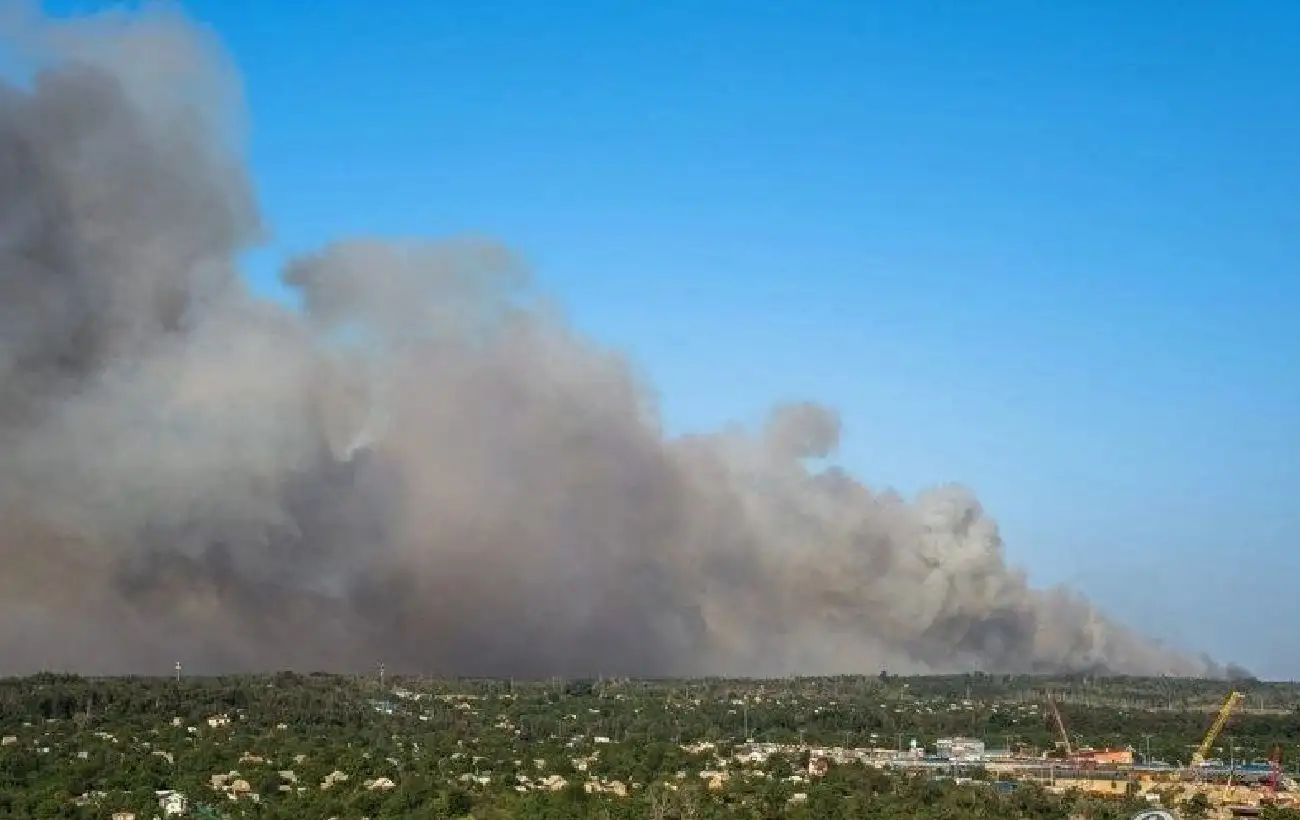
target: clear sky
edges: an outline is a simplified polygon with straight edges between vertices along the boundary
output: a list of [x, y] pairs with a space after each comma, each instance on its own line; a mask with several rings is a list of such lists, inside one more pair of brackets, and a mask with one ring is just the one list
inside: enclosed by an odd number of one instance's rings
[[257, 285], [273, 293], [273, 260], [342, 234], [493, 234], [520, 249], [584, 331], [628, 351], [661, 392], [666, 418], [675, 432], [756, 419], [773, 400], [814, 397], [840, 409], [847, 433], [840, 460], [870, 483], [913, 492], [931, 482], [967, 482], [1002, 525], [1009, 556], [1039, 584], [1066, 581], [1152, 633], [1269, 675], [1300, 677], [1300, 594], [1300, 2], [1226, 2], [766, 2], [270, 2], [195, 0], [183, 4], [221, 36], [243, 73], [249, 103], [251, 161], [274, 240], [248, 270]]

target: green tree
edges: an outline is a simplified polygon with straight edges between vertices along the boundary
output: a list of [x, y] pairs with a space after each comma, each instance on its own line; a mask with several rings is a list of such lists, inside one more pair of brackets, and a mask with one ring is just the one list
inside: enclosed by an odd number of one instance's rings
[[1181, 814], [1189, 820], [1198, 820], [1207, 816], [1210, 812], [1212, 807], [1206, 795], [1202, 792], [1198, 792], [1182, 803]]

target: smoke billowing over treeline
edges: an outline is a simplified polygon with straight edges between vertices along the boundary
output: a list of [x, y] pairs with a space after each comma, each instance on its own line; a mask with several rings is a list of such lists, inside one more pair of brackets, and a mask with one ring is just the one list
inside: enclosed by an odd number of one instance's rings
[[231, 70], [205, 33], [169, 12], [56, 22], [29, 15], [7, 18], [4, 45], [32, 71], [0, 86], [0, 650], [0, 674], [51, 668], [111, 673], [165, 670], [178, 658], [194, 671], [260, 668], [363, 669], [382, 659], [391, 669], [469, 674], [773, 674], [860, 671], [1107, 669], [1127, 673], [1219, 674], [1214, 663], [1169, 651], [1104, 617], [1070, 592], [1037, 590], [1005, 563], [996, 527], [968, 492], [949, 485], [907, 501], [806, 462], [836, 449], [839, 418], [815, 404], [778, 407], [763, 430], [667, 439], [659, 428], [653, 401], [617, 354], [595, 347], [534, 301], [525, 271], [507, 249], [490, 242], [339, 242], [286, 264], [282, 279], [301, 295], [301, 310], [272, 305], [245, 292], [235, 259], [264, 235], [238, 149], [239, 95]]

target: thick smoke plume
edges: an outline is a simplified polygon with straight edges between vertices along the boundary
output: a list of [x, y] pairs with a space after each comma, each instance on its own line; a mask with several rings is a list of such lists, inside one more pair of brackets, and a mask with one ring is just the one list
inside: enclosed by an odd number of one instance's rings
[[517, 258], [494, 242], [340, 242], [286, 264], [282, 279], [301, 295], [301, 308], [280, 307], [245, 292], [236, 258], [264, 235], [238, 151], [239, 97], [232, 73], [204, 34], [170, 13], [52, 22], [30, 16], [10, 19], [5, 53], [22, 63], [22, 79], [0, 85], [0, 660], [3, 674], [51, 667], [103, 673], [165, 671], [178, 658], [191, 670], [372, 668], [469, 674], [766, 674], [983, 669], [994, 671], [1101, 669], [1129, 673], [1218, 674], [1212, 662], [1166, 650], [1103, 617], [1075, 594], [1034, 589], [1006, 563], [996, 527], [966, 490], [943, 486], [912, 501], [871, 491], [846, 473], [807, 466], [835, 449], [841, 428], [835, 413], [811, 404], [777, 408], [763, 430], [666, 439], [652, 399], [620, 356], [587, 343], [536, 297]]

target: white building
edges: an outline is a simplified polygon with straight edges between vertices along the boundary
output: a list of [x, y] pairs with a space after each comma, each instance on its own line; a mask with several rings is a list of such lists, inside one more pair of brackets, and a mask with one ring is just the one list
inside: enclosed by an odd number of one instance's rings
[[156, 793], [159, 798], [159, 806], [162, 811], [164, 816], [170, 817], [175, 816], [182, 816], [189, 810], [188, 801], [185, 795], [179, 792], [163, 790]]
[[939, 757], [958, 762], [979, 762], [985, 760], [985, 742], [976, 739], [960, 737], [942, 738], [936, 742], [936, 750]]

